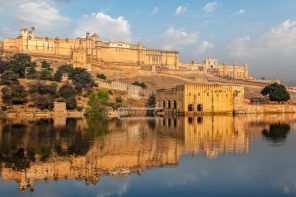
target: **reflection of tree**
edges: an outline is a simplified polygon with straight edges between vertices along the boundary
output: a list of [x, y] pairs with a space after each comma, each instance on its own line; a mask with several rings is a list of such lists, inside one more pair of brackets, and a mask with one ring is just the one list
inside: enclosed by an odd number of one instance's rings
[[95, 119], [87, 120], [89, 127], [87, 131], [81, 130], [79, 127], [77, 119], [67, 119], [66, 124], [67, 125], [55, 127], [53, 119], [48, 119], [44, 120], [40, 120], [23, 124], [14, 124], [10, 122], [3, 123], [2, 132], [0, 140], [0, 162], [5, 164], [9, 167], [17, 169], [24, 169], [29, 167], [30, 163], [37, 160], [46, 161], [51, 155], [66, 156], [85, 155], [89, 150], [91, 145], [90, 142], [94, 140], [95, 137], [104, 135], [109, 132], [107, 120]]
[[265, 129], [262, 131], [262, 135], [267, 139], [271, 141], [273, 143], [283, 143], [287, 137], [288, 133], [290, 132], [291, 128], [289, 124], [283, 124], [277, 123], [279, 124], [271, 124], [269, 130]]
[[87, 118], [88, 129], [87, 130], [88, 135], [94, 138], [97, 137], [103, 136], [109, 133], [110, 131], [108, 127], [108, 120], [105, 119], [100, 117], [91, 117]]

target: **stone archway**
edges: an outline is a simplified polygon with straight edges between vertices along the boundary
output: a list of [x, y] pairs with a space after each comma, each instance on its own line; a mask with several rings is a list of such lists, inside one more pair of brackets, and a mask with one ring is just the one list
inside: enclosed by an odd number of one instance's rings
[[188, 112], [194, 112], [194, 105], [193, 104], [189, 104], [188, 107]]
[[168, 109], [171, 109], [172, 105], [171, 107], [171, 101], [170, 100], [166, 101], [168, 102]]
[[166, 108], [166, 104], [164, 100], [162, 102], [162, 108], [165, 109]]
[[173, 105], [173, 109], [177, 109], [177, 102], [178, 101], [174, 100]]
[[203, 110], [203, 105], [202, 104], [198, 104], [197, 106], [197, 110], [198, 112], [202, 112]]

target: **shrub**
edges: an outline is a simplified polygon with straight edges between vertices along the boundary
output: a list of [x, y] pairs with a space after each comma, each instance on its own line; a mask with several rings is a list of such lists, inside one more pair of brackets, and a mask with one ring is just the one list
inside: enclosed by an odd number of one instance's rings
[[137, 86], [144, 88], [146, 88], [146, 84], [144, 82], [140, 82], [136, 81], [131, 84]]
[[91, 75], [86, 69], [82, 68], [74, 68], [69, 74], [69, 78], [73, 80], [76, 87], [77, 85], [80, 88], [92, 88], [95, 84], [94, 80], [93, 80]]
[[53, 78], [53, 80], [60, 82], [62, 80], [62, 76], [64, 73], [68, 73], [68, 74], [72, 72], [73, 71], [73, 67], [70, 65], [61, 65], [57, 70], [54, 75]]
[[104, 74], [100, 73], [102, 74], [97, 74], [96, 77], [100, 79], [106, 80], [107, 78]]
[[8, 70], [7, 70], [3, 72], [1, 76], [1, 84], [4, 85], [10, 85], [18, 83], [18, 76], [15, 72]]
[[118, 103], [122, 103], [123, 100], [121, 96], [117, 96], [116, 99], [117, 104]]
[[49, 95], [36, 95], [36, 96], [33, 100], [34, 106], [38, 108], [39, 109], [43, 110], [45, 109], [52, 110], [54, 106], [54, 98], [53, 98]]
[[68, 84], [64, 84], [59, 90], [59, 94], [62, 98], [66, 99], [72, 96], [75, 96], [77, 93], [75, 89], [72, 85]]
[[5, 71], [10, 70], [10, 68], [7, 62], [3, 61], [0, 59], [0, 73], [3, 73]]
[[7, 86], [2, 89], [2, 98], [4, 103], [9, 104], [14, 104], [18, 105], [19, 104], [23, 104], [27, 102], [27, 98], [28, 94], [24, 87], [23, 86], [19, 84], [14, 84], [16, 85]]
[[53, 83], [49, 85], [43, 84], [39, 82], [36, 83], [30, 86], [29, 92], [32, 94], [35, 93], [42, 95], [46, 95], [47, 94], [53, 96], [51, 97], [56, 97], [57, 93], [57, 84]]
[[24, 78], [25, 76], [25, 72], [27, 67], [30, 67], [32, 63], [31, 61], [31, 57], [25, 54], [17, 54], [13, 56], [8, 63], [11, 70], [15, 72], [20, 78]]
[[44, 80], [52, 80], [53, 79], [52, 72], [50, 69], [42, 69], [39, 74], [39, 79]]
[[71, 96], [67, 98], [66, 99], [66, 106], [67, 110], [72, 110], [76, 109], [77, 104], [76, 99], [76, 97], [75, 96]]

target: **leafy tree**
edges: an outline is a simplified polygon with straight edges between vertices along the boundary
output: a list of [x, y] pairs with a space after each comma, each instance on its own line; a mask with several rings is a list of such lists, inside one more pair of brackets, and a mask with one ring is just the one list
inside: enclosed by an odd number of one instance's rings
[[43, 69], [52, 70], [51, 66], [48, 62], [44, 61], [42, 61], [41, 64], [41, 66]]
[[31, 79], [37, 79], [38, 77], [38, 72], [36, 70], [36, 63], [32, 63], [26, 70], [26, 78]]
[[99, 98], [99, 96], [97, 92], [91, 92], [88, 97], [88, 108], [86, 110], [86, 115], [89, 116], [96, 116], [103, 117], [105, 113], [106, 109], [102, 104], [101, 102], [101, 98]]
[[63, 65], [59, 67], [55, 73], [53, 77], [53, 80], [60, 82], [62, 80], [62, 76], [64, 73], [68, 73], [68, 74], [72, 72], [73, 71], [73, 67], [70, 65]]
[[132, 83], [132, 85], [139, 86], [143, 88], [146, 88], [146, 84], [144, 82], [140, 82], [136, 81]]
[[69, 74], [69, 78], [73, 80], [75, 85], [76, 86], [84, 88], [91, 88], [96, 85], [95, 84], [94, 80], [93, 80], [91, 75], [86, 69], [82, 68], [74, 68]]
[[16, 73], [20, 78], [24, 78], [25, 76], [25, 72], [27, 67], [30, 67], [32, 63], [31, 61], [31, 57], [25, 54], [17, 54], [13, 56], [8, 63], [10, 67], [10, 69]]
[[9, 64], [7, 62], [3, 61], [0, 59], [0, 73], [3, 73], [5, 71], [10, 70]]
[[156, 104], [156, 97], [154, 93], [152, 93], [149, 97], [147, 103], [147, 107], [151, 106], [155, 106]]
[[117, 96], [116, 99], [117, 104], [118, 103], [122, 103], [123, 100], [121, 96]]
[[53, 79], [52, 72], [50, 69], [42, 69], [39, 74], [39, 79], [44, 80], [52, 80]]
[[9, 104], [14, 104], [18, 105], [19, 104], [23, 104], [27, 102], [27, 98], [28, 94], [24, 87], [23, 86], [19, 84], [14, 84], [16, 85], [7, 86], [2, 89], [2, 98], [4, 102], [4, 103]]
[[43, 110], [45, 109], [52, 110], [54, 106], [54, 98], [52, 96], [48, 95], [36, 95], [33, 100], [34, 106], [38, 108], [39, 109]]
[[97, 74], [96, 77], [100, 79], [106, 80], [107, 78], [104, 74], [100, 73], [102, 74]]
[[266, 86], [261, 92], [262, 95], [265, 96], [269, 95], [269, 100], [271, 101], [275, 101], [279, 102], [282, 101], [286, 101], [290, 100], [290, 96], [284, 85], [279, 84], [277, 83], [273, 83], [273, 84]]
[[60, 86], [59, 93], [59, 94], [62, 98], [66, 99], [76, 95], [77, 93], [75, 89], [72, 85], [68, 84], [64, 84], [61, 88]]
[[1, 84], [4, 85], [10, 85], [18, 83], [18, 76], [15, 72], [8, 70], [7, 70], [3, 72], [1, 76]]
[[57, 84], [53, 83], [49, 85], [44, 84], [39, 82], [36, 83], [30, 86], [29, 92], [32, 94], [36, 93], [41, 95], [45, 95], [47, 94], [53, 96], [51, 97], [55, 97], [57, 94]]
[[66, 108], [69, 110], [74, 110], [77, 106], [76, 97], [75, 96], [71, 96], [67, 98], [66, 99]]
[[109, 92], [104, 90], [101, 90], [97, 92], [97, 97], [100, 103], [105, 104], [107, 103], [110, 97], [110, 93]]

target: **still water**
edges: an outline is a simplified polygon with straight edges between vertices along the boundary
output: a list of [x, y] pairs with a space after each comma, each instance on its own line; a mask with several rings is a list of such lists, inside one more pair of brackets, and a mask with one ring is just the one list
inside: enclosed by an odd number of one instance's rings
[[164, 118], [131, 118], [118, 120], [76, 119], [24, 120], [2, 120], [0, 127], [0, 196], [171, 196], [296, 196], [296, 115], [282, 115], [215, 116]]

